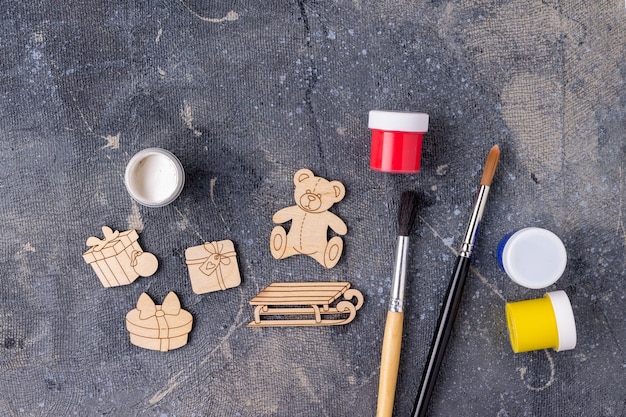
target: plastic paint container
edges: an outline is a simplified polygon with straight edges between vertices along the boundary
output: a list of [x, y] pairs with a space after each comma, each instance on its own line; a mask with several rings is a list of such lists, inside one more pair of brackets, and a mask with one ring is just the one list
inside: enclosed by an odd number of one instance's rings
[[399, 112], [372, 110], [369, 114], [368, 126], [372, 133], [370, 164], [371, 170], [393, 173], [403, 173], [407, 174], [419, 172], [422, 149], [422, 137], [428, 130], [429, 115], [424, 113]]
[[528, 227], [506, 235], [499, 244], [497, 254], [498, 261], [501, 267], [513, 281], [527, 288], [536, 289], [544, 288], [556, 282], [564, 272], [567, 262], [567, 255], [565, 247], [560, 238], [552, 232], [545, 229], [534, 227]]
[[577, 342], [575, 321], [572, 308], [567, 294], [562, 290], [546, 293], [543, 298], [510, 303], [506, 304], [505, 310], [511, 345], [514, 352], [517, 353], [552, 348], [557, 351], [570, 350], [574, 348]]
[[174, 201], [183, 189], [185, 178], [184, 171], [181, 163], [175, 155], [165, 149], [157, 148], [147, 148], [134, 155], [129, 162], [125, 171], [125, 185], [132, 198], [142, 205], [149, 207], [162, 207]]

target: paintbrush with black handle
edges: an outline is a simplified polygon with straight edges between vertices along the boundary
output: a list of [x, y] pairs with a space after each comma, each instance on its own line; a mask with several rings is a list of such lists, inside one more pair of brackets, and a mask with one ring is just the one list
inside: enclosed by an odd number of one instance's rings
[[491, 148], [486, 161], [480, 187], [463, 241], [445, 297], [429, 352], [427, 365], [424, 369], [421, 385], [411, 415], [413, 417], [424, 417], [427, 411], [430, 398], [436, 383], [436, 379], [443, 360], [445, 351], [459, 307], [464, 284], [470, 267], [471, 257], [490, 188], [499, 159], [500, 153], [499, 147], [496, 145]]
[[403, 308], [404, 300], [404, 290], [406, 278], [407, 258], [409, 235], [416, 217], [418, 201], [418, 194], [413, 191], [404, 191], [401, 196], [398, 217], [398, 234], [394, 274], [392, 284], [391, 297], [387, 314], [382, 349], [377, 411], [376, 417], [388, 417], [392, 415], [399, 364], [402, 336], [404, 312]]

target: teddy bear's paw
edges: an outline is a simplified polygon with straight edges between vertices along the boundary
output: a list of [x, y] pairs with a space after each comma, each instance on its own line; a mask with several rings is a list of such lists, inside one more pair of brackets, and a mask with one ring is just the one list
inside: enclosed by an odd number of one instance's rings
[[343, 249], [343, 241], [340, 237], [336, 236], [329, 240], [324, 253], [324, 263], [323, 263], [326, 268], [331, 268], [335, 266], [338, 262], [341, 256]]
[[281, 226], [276, 226], [272, 231], [270, 238], [270, 249], [272, 256], [276, 259], [282, 259], [285, 255], [286, 250], [287, 246], [287, 237], [285, 229]]

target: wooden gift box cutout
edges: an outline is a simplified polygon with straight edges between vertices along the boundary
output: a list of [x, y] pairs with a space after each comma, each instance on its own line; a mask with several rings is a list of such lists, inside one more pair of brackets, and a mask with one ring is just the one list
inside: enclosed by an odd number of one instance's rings
[[[311, 326], [343, 325], [352, 321], [363, 304], [363, 297], [360, 291], [350, 288], [350, 282], [302, 282], [298, 283], [273, 283], [262, 291], [249, 302], [255, 306], [254, 320], [247, 325], [253, 327]], [[341, 296], [345, 299], [336, 302]], [[355, 299], [356, 303], [347, 300]]]
[[181, 308], [179, 299], [174, 292], [169, 292], [165, 298], [162, 305], [155, 305], [154, 301], [145, 293], [140, 294], [136, 308], [128, 312], [126, 316], [126, 327], [130, 334], [130, 342], [136, 346], [151, 350], [166, 351], [176, 349], [185, 345], [188, 340], [188, 334], [192, 328], [193, 319], [191, 314]]
[[152, 275], [158, 269], [158, 260], [152, 253], [144, 252], [138, 242], [138, 233], [132, 229], [121, 233], [106, 226], [102, 226], [103, 239], [96, 237], [89, 237], [85, 244], [92, 247], [83, 254], [84, 260], [91, 265], [104, 287], [111, 287], [130, 284], [140, 276], [145, 277]]
[[294, 178], [295, 189], [294, 194], [296, 205], [284, 208], [275, 213], [272, 219], [274, 223], [280, 224], [292, 221], [288, 233], [281, 225], [273, 228], [270, 238], [270, 248], [272, 255], [275, 259], [281, 259], [300, 254], [307, 255], [313, 258], [326, 268], [332, 268], [337, 264], [343, 251], [343, 240], [337, 235], [328, 240], [328, 232], [329, 228], [339, 235], [346, 235], [347, 227], [340, 217], [329, 211], [333, 204], [342, 200], [345, 195], [345, 187], [340, 181], [329, 181], [320, 177], [316, 177], [309, 169], [301, 169], [295, 173]]
[[193, 292], [197, 294], [202, 294], [236, 287], [240, 285], [241, 281], [234, 244], [231, 240], [223, 240], [221, 241], [207, 242], [201, 245], [187, 248], [185, 252], [186, 262], [187, 263]]

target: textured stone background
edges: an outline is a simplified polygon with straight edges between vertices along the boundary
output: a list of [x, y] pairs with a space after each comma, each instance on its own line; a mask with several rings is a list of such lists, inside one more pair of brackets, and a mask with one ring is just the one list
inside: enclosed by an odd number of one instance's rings
[[[276, 1], [52, 1], [23, 2], [2, 0], [0, 4], [0, 273], [0, 414], [4, 416], [371, 416], [375, 412], [381, 342], [393, 263], [398, 195], [409, 187], [422, 192], [422, 204], [411, 242], [405, 328], [395, 416], [410, 414], [441, 302], [489, 148], [499, 142], [502, 153], [458, 319], [431, 404], [432, 416], [623, 416], [625, 412], [625, 343], [626, 197], [626, 11], [623, 1]], [[508, 231], [527, 226], [541, 226], [556, 232], [566, 244], [570, 261], [563, 277], [547, 290], [564, 289], [570, 296], [577, 320], [579, 345], [570, 352], [543, 351], [514, 355], [510, 349], [504, 315], [505, 302], [540, 297], [546, 291], [521, 288], [498, 269], [494, 254], [499, 240]], [[272, 213], [292, 203], [292, 174], [302, 166], [345, 184], [348, 196], [332, 209], [348, 224], [344, 256], [335, 268], [326, 271], [308, 257], [273, 260], [268, 247]], [[355, 321], [339, 328], [247, 329], [253, 310], [247, 301], [273, 281], [348, 280], [367, 298]], [[432, 117], [419, 175], [393, 175], [370, 172], [367, 112], [372, 109], [423, 111]], [[138, 229], [143, 248], [159, 256], [158, 273], [127, 286], [105, 289], [82, 257], [87, 236], [98, 235], [103, 224], [119, 230]], [[196, 319], [187, 346], [164, 354], [131, 346], [123, 319], [144, 290], [159, 302], [172, 289]], [[125, 191], [122, 172], [133, 153], [151, 145], [169, 149], [181, 159], [186, 171], [186, 188], [174, 203], [158, 210], [137, 206]], [[192, 292], [184, 261], [184, 249], [202, 242], [229, 238], [235, 242], [244, 283], [238, 288], [199, 296]]]

